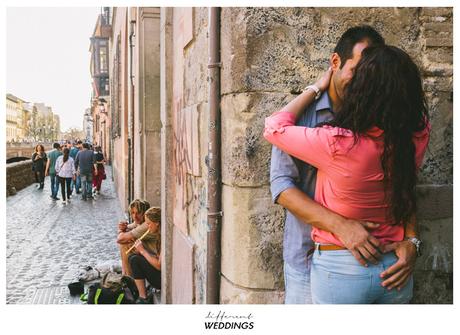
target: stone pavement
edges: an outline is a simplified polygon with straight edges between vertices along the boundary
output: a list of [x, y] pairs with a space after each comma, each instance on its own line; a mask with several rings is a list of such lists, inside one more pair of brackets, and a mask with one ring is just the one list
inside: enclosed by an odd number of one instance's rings
[[111, 179], [111, 167], [106, 165], [107, 179], [103, 181], [101, 193], [95, 200], [82, 201], [80, 196], [74, 193], [70, 204], [64, 205], [60, 201], [51, 201], [49, 176], [45, 179], [45, 190], [39, 190], [32, 185], [7, 198], [6, 203], [7, 220], [6, 225], [6, 303], [11, 304], [37, 303], [37, 297], [40, 292], [49, 295], [46, 299], [42, 298], [40, 303], [71, 303], [76, 301], [71, 299], [66, 286], [74, 279], [79, 265], [94, 265], [104, 262], [119, 262], [119, 255], [116, 242], [117, 224], [124, 216]]

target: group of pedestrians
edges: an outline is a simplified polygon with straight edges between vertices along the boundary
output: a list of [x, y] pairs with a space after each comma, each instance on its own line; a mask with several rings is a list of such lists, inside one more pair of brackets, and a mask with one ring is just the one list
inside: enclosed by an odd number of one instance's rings
[[59, 184], [61, 187], [61, 199], [63, 204], [69, 204], [74, 191], [78, 194], [82, 194], [82, 200], [86, 201], [93, 198], [93, 194], [99, 194], [101, 188], [102, 182], [106, 177], [104, 165], [105, 161], [100, 145], [93, 149], [89, 143], [83, 143], [79, 139], [72, 144], [69, 142], [62, 145], [57, 142], [53, 144], [53, 150], [46, 154], [43, 145], [39, 144], [35, 147], [35, 151], [32, 156], [32, 167], [39, 190], [44, 188], [44, 180], [46, 176], [50, 176], [51, 195], [51, 199], [58, 200]]
[[[161, 208], [152, 206], [146, 200], [136, 199], [129, 204], [130, 222], [125, 221], [118, 223], [118, 234], [117, 241], [121, 253], [122, 269], [123, 274], [133, 278], [139, 292], [139, 297], [136, 303], [141, 304], [153, 303], [153, 299], [149, 292], [148, 286], [157, 290], [161, 289]], [[93, 194], [99, 194], [102, 182], [106, 177], [104, 165], [105, 160], [100, 146], [96, 146], [93, 150], [89, 144], [78, 141], [72, 145], [68, 143], [62, 146], [58, 143], [53, 143], [53, 150], [46, 154], [42, 145], [37, 145], [32, 157], [33, 163], [33, 170], [36, 176], [39, 189], [43, 189], [45, 175], [50, 177], [51, 191], [52, 200], [58, 200], [59, 185], [61, 188], [61, 199], [63, 204], [68, 204], [74, 191], [78, 194], [82, 194], [82, 200], [93, 199]]]

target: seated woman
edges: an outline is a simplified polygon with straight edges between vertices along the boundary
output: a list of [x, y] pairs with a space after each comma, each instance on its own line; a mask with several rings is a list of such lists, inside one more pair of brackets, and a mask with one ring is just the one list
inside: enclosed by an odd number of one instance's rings
[[139, 292], [139, 296], [138, 303], [147, 303], [147, 297], [145, 281], [146, 279], [150, 284], [150, 285], [157, 289], [161, 289], [161, 236], [160, 232], [161, 222], [161, 209], [158, 207], [152, 207], [145, 212], [145, 222], [148, 226], [149, 232], [142, 241], [138, 239], [135, 243], [136, 254], [129, 255], [129, 262], [132, 269], [134, 279]]
[[[144, 222], [144, 215], [150, 205], [146, 200], [136, 199], [129, 204], [129, 211], [133, 222], [129, 224], [125, 221], [119, 223], [118, 228], [118, 233], [117, 242], [119, 246], [122, 264], [122, 272], [124, 275], [133, 276], [129, 265], [128, 258], [129, 254], [125, 254], [131, 247], [135, 241], [135, 240], [139, 238], [147, 231], [148, 227]], [[129, 252], [133, 253], [134, 251]]]
[[[332, 121], [316, 128], [295, 126], [296, 119], [307, 105], [313, 101], [317, 90], [324, 91], [329, 85], [335, 85], [331, 79], [331, 69], [315, 84], [316, 88], [306, 90], [281, 110], [266, 119], [264, 135], [268, 141], [287, 153], [312, 165], [318, 169], [316, 184], [315, 200], [324, 206], [346, 217], [380, 224], [370, 232], [383, 246], [403, 240], [405, 226], [414, 224], [416, 205], [416, 173], [422, 162], [429, 140], [430, 127], [421, 78], [417, 66], [405, 52], [393, 46], [381, 46], [365, 48], [355, 70], [355, 74], [346, 88], [342, 105]], [[313, 302], [322, 304], [353, 303], [408, 303], [412, 296], [413, 281], [411, 276], [408, 282], [401, 290], [390, 290], [383, 287], [380, 273], [398, 261], [393, 251], [382, 255], [380, 263], [362, 266], [351, 253], [335, 235], [317, 228], [312, 228], [312, 237], [316, 246], [312, 261], [311, 284]]]

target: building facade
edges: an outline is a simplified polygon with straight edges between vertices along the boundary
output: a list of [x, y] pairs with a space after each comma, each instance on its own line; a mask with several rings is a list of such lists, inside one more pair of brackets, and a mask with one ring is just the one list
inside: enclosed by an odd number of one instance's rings
[[91, 112], [91, 108], [87, 108], [84, 115], [83, 120], [83, 132], [84, 136], [80, 140], [90, 143], [93, 143], [93, 117]]
[[18, 113], [21, 109], [21, 100], [11, 94], [7, 94], [6, 97], [6, 138], [7, 142], [17, 141], [19, 136], [18, 117]]
[[114, 179], [122, 206], [126, 208], [129, 202], [136, 198], [142, 198], [147, 200], [153, 205], [160, 206], [160, 134], [161, 130], [159, 97], [160, 93], [160, 57], [159, 42], [160, 12], [158, 8], [126, 8], [118, 7], [113, 9], [112, 34], [110, 39], [109, 66], [110, 71], [111, 95], [109, 100], [104, 105], [111, 113], [111, 126]]
[[[209, 8], [111, 8], [112, 33], [109, 42], [110, 98], [106, 100], [111, 121], [114, 178], [121, 203], [126, 208], [128, 201], [136, 197], [148, 198], [152, 205], [162, 204], [162, 280], [162, 301], [168, 303], [210, 303], [217, 289], [217, 303], [283, 303], [284, 291], [282, 246], [284, 209], [272, 203], [269, 186], [270, 146], [262, 137], [265, 117], [282, 107], [327, 68], [329, 57], [340, 35], [349, 27], [364, 23], [374, 26], [390, 44], [402, 47], [412, 56], [422, 72], [433, 128], [429, 149], [419, 177], [419, 208], [417, 216], [421, 229], [421, 236], [429, 250], [416, 262], [414, 303], [452, 303], [453, 203], [453, 166], [452, 135], [453, 123], [452, 8], [221, 8], [216, 21], [211, 21]], [[213, 115], [215, 70], [220, 74], [218, 97], [221, 120], [216, 122]], [[220, 61], [210, 62], [214, 46], [210, 36], [220, 36]], [[221, 153], [219, 171], [212, 164], [216, 145]], [[215, 199], [222, 209], [211, 213], [210, 204]], [[214, 192], [210, 179], [218, 181], [218, 193]], [[219, 241], [211, 243], [211, 238], [217, 234]], [[217, 288], [211, 283], [217, 274]], [[220, 221], [217, 228], [210, 223]]]
[[[108, 104], [110, 88], [109, 77], [109, 39], [111, 35], [111, 9], [108, 7], [103, 7], [101, 13], [98, 17], [92, 37], [90, 39], [90, 49], [91, 57], [90, 66], [93, 83], [93, 90], [90, 111], [91, 117], [91, 121], [85, 124], [92, 124], [91, 137], [87, 137], [87, 140], [95, 145], [101, 146], [104, 156], [109, 163], [111, 160], [111, 152], [110, 148], [111, 134], [111, 119], [108, 112]], [[89, 118], [85, 114], [85, 119]]]
[[59, 116], [53, 113], [51, 107], [47, 106], [43, 103], [31, 103], [26, 101], [11, 94], [6, 94], [6, 112], [7, 110], [6, 120], [7, 130], [6, 128], [7, 141], [11, 142], [26, 141], [41, 141], [50, 142], [58, 139], [60, 134], [60, 120]]
[[59, 116], [55, 115], [52, 111], [52, 107], [48, 106], [43, 103], [33, 103], [37, 113], [36, 117], [31, 119], [32, 123], [33, 130], [36, 140], [44, 142], [52, 142], [58, 140], [60, 133], [60, 125]]

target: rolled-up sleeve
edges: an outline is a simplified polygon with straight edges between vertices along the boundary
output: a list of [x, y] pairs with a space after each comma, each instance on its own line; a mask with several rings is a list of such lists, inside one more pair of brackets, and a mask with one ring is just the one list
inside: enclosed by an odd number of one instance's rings
[[297, 187], [296, 181], [297, 181], [299, 177], [299, 173], [298, 168], [294, 161], [292, 157], [285, 153], [275, 146], [272, 146], [272, 150], [270, 168], [270, 188], [273, 202], [276, 203], [279, 196], [282, 192], [288, 189]]
[[334, 136], [337, 132], [335, 128], [329, 127], [307, 128], [308, 127], [295, 126], [295, 118], [294, 114], [284, 111], [280, 111], [265, 119], [265, 124], [264, 135], [265, 139], [277, 147], [284, 152], [301, 160], [306, 162], [319, 169], [327, 168], [334, 154]]

